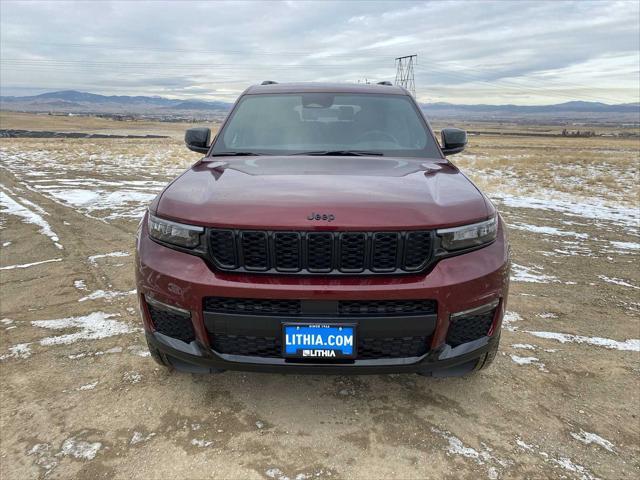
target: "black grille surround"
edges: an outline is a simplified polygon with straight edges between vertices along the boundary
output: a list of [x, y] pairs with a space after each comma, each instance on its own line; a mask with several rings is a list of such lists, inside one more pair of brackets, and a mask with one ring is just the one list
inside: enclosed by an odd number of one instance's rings
[[243, 357], [282, 358], [282, 324], [287, 322], [349, 324], [356, 324], [357, 360], [376, 360], [413, 358], [420, 357], [427, 353], [436, 322], [437, 304], [435, 300], [323, 300], [267, 299], [224, 297], [204, 297], [203, 302], [204, 321], [212, 349], [217, 353]]
[[480, 338], [487, 335], [492, 325], [496, 309], [494, 308], [486, 312], [463, 316], [452, 320], [447, 333], [446, 343], [454, 347]]
[[195, 339], [195, 333], [192, 322], [190, 317], [186, 317], [177, 313], [167, 310], [159, 308], [147, 303], [149, 314], [156, 331], [170, 337], [175, 338], [184, 342], [189, 343]]
[[332, 232], [288, 231], [238, 230], [210, 228], [206, 233], [207, 256], [217, 270], [239, 272], [315, 275], [319, 274], [356, 275], [405, 274], [422, 272], [434, 261], [435, 232], [430, 231]]

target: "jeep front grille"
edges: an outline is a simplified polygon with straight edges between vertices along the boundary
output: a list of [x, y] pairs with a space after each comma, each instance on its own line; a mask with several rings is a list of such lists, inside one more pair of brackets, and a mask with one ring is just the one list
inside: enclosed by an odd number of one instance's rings
[[426, 268], [433, 256], [432, 231], [386, 232], [310, 232], [229, 230], [209, 229], [208, 236], [209, 255], [217, 269], [227, 271], [313, 274], [379, 274], [420, 272]]

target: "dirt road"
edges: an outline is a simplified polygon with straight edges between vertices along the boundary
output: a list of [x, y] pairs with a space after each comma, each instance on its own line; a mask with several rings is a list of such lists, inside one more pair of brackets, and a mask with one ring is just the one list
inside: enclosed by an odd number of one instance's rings
[[[177, 140], [4, 140], [0, 144], [2, 183], [0, 346], [0, 471], [2, 479], [43, 478], [236, 478], [240, 479], [389, 478], [637, 478], [640, 474], [640, 287], [637, 209], [638, 143], [566, 143], [553, 148], [553, 160], [530, 139], [509, 138], [492, 141], [477, 139], [457, 162], [494, 197], [510, 226], [515, 265], [507, 318], [498, 359], [488, 371], [467, 378], [433, 379], [410, 375], [347, 377], [227, 373], [211, 376], [170, 373], [156, 366], [147, 354], [136, 310], [132, 261], [137, 218], [162, 184], [195, 159]], [[607, 170], [621, 173], [612, 184], [597, 178], [603, 162], [585, 163], [586, 154], [606, 158]], [[549, 175], [544, 166], [553, 162], [560, 169]], [[555, 183], [568, 164], [573, 172]]]

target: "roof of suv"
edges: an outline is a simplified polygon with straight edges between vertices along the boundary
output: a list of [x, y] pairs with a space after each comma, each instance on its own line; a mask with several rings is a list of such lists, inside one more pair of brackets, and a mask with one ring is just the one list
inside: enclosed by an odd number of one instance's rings
[[255, 85], [251, 86], [245, 90], [244, 94], [290, 93], [304, 93], [308, 92], [337, 93], [370, 93], [404, 95], [409, 95], [408, 91], [401, 87], [391, 85], [369, 84], [343, 83], [274, 83], [263, 85]]

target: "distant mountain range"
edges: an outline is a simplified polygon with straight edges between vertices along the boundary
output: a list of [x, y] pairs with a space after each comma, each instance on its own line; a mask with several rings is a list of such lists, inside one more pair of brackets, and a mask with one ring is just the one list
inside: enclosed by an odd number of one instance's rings
[[[220, 116], [230, 109], [231, 103], [219, 101], [189, 100], [177, 100], [154, 96], [108, 96], [72, 90], [45, 93], [33, 96], [0, 96], [0, 109], [15, 111], [68, 113], [101, 113], [122, 114], [183, 115], [206, 118]], [[622, 121], [640, 121], [640, 103], [610, 104], [595, 102], [573, 101], [559, 104], [534, 106], [508, 105], [467, 105], [444, 103], [425, 103], [420, 105], [431, 118], [463, 118], [471, 120], [488, 119], [492, 120], [520, 118], [595, 119], [606, 119]]]
[[176, 112], [205, 111], [213, 112], [228, 111], [231, 105], [230, 103], [215, 101], [191, 100], [177, 100], [154, 96], [108, 96], [72, 90], [45, 93], [33, 96], [0, 96], [0, 108], [4, 110], [33, 111], [44, 111], [78, 113], [115, 113], [128, 114], [163, 113], [170, 114]]
[[468, 105], [461, 105], [446, 103], [428, 103], [420, 105], [426, 110], [434, 112], [441, 111], [456, 110], [474, 112], [487, 112], [491, 111], [498, 112], [525, 113], [544, 113], [567, 112], [585, 112], [594, 113], [603, 112], [636, 113], [640, 112], [640, 103], [608, 104], [598, 102], [570, 101], [565, 103], [546, 105], [539, 105], [529, 106], [506, 104], [508, 105], [488, 105], [484, 104]]

